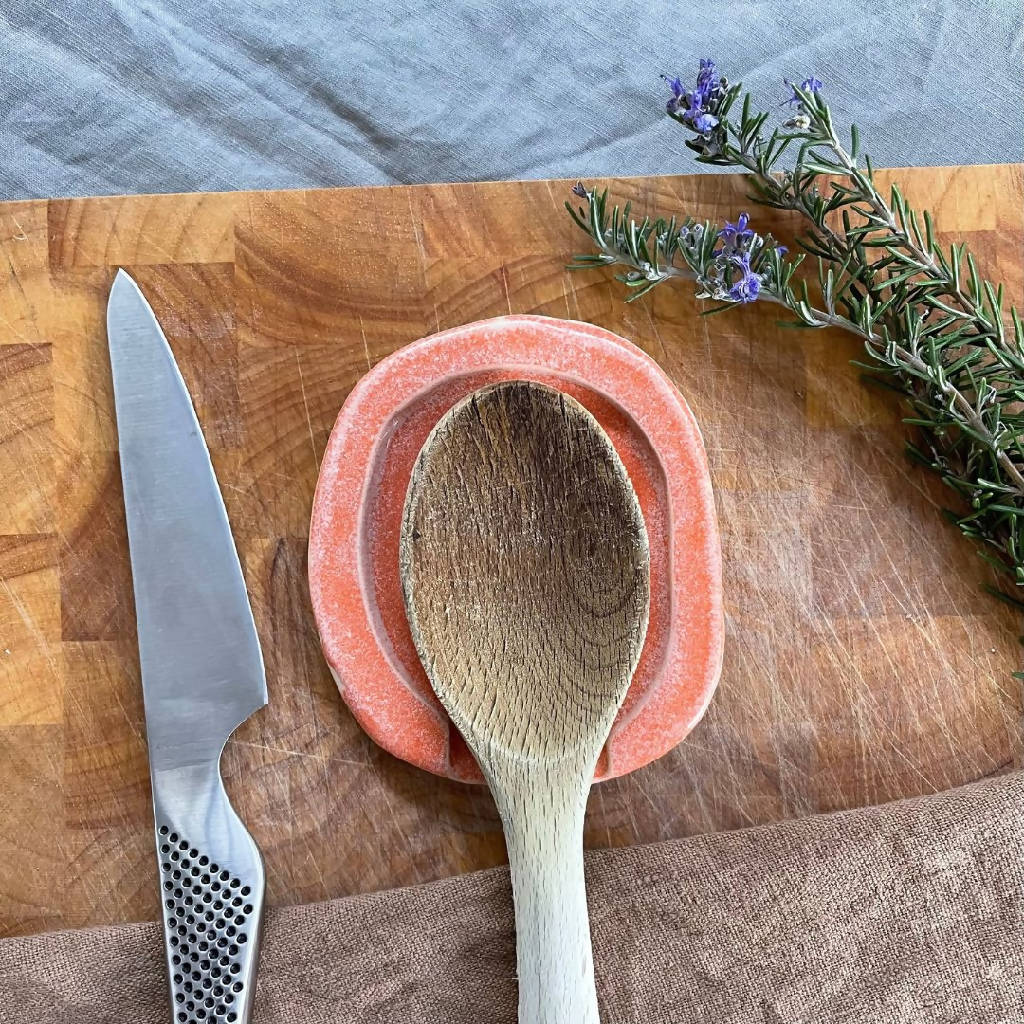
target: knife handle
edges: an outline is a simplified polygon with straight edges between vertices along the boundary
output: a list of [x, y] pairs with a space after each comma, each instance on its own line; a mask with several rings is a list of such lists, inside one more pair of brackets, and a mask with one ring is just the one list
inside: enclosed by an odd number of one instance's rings
[[258, 848], [230, 804], [215, 762], [211, 770], [209, 765], [153, 773], [155, 837], [161, 887], [162, 912], [173, 1021], [177, 1024], [248, 1024], [254, 995], [265, 885], [264, 867]]

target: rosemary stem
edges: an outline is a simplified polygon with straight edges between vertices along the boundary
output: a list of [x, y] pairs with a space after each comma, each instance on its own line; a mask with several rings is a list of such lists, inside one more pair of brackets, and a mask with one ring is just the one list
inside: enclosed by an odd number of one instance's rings
[[[1018, 588], [1024, 591], [1024, 320], [1012, 306], [1004, 320], [1003, 287], [983, 278], [966, 243], [940, 247], [930, 213], [916, 213], [894, 183], [890, 191], [876, 187], [870, 158], [862, 154], [859, 130], [851, 124], [848, 144], [841, 140], [816, 77], [789, 84], [788, 118], [771, 128], [771, 111], [755, 109], [750, 93], [720, 77], [712, 60], [703, 60], [695, 83], [669, 78], [668, 114], [689, 133], [685, 143], [701, 163], [740, 169], [748, 175], [753, 202], [798, 214], [805, 225], [795, 239], [805, 252], [791, 255], [769, 234], [755, 232], [747, 212], [722, 225], [687, 217], [631, 218], [629, 207], [608, 206], [608, 191], [595, 192], [578, 183], [573, 191], [587, 206], [566, 205], [576, 224], [593, 238], [599, 253], [577, 256], [575, 270], [620, 263], [625, 269], [618, 277], [637, 300], [668, 279], [696, 281], [695, 297], [713, 304], [703, 314], [712, 315], [761, 298], [789, 310], [791, 326], [838, 327], [862, 339], [875, 376], [903, 395], [913, 410], [907, 421], [922, 438], [909, 448], [966, 503], [950, 513], [967, 538], [987, 546], [980, 554]], [[817, 274], [806, 274], [808, 256], [817, 263]], [[1002, 596], [1024, 610], [1024, 600]]]
[[[946, 380], [937, 380], [930, 366], [918, 356], [901, 345], [893, 345], [893, 352], [905, 364], [932, 382], [946, 398], [954, 404], [967, 423], [992, 451], [1007, 475], [1016, 486], [1016, 492], [1024, 498], [1024, 475], [1006, 452], [1002, 449], [984, 421], [964, 394]], [[872, 332], [866, 334], [860, 327], [845, 317], [814, 308], [807, 307], [818, 327], [838, 327], [862, 337], [874, 347], [882, 340]], [[765, 300], [788, 307], [788, 303], [781, 297], [767, 290], [763, 293]]]
[[[828, 146], [845, 171], [858, 185], [872, 210], [890, 232], [900, 238], [901, 245], [910, 253], [921, 273], [941, 282], [963, 311], [972, 316], [978, 316], [980, 310], [963, 295], [958, 283], [941, 270], [932, 252], [925, 251], [898, 222], [890, 207], [830, 127], [828, 135]], [[954, 405], [968, 424], [992, 451], [1003, 469], [1015, 485], [1017, 494], [1024, 498], [1024, 475], [1007, 453], [1003, 450], [968, 398], [947, 380], [937, 379], [926, 362], [902, 346], [896, 345], [893, 351], [905, 364], [932, 381], [946, 399]], [[788, 208], [814, 221], [816, 229], [828, 238], [842, 255], [849, 256], [853, 251], [847, 239], [822, 220], [816, 222], [796, 191], [786, 194]], [[837, 326], [857, 334], [873, 345], [879, 341], [878, 336], [872, 332], [866, 333], [848, 318], [809, 308], [819, 326]], [[763, 174], [754, 156], [741, 150], [737, 161], [763, 184], [774, 180]], [[784, 299], [767, 291], [764, 297], [783, 306], [788, 305]]]
[[880, 194], [874, 184], [848, 152], [833, 131], [829, 131], [829, 147], [848, 175], [854, 179], [862, 191], [872, 209], [890, 231], [899, 236], [903, 245], [916, 260], [922, 272], [926, 272], [946, 283], [950, 283], [940, 272], [933, 253], [925, 251], [898, 223], [889, 205]]
[[[1024, 475], [1006, 452], [1002, 449], [984, 421], [964, 394], [946, 380], [937, 380], [931, 368], [925, 361], [902, 346], [894, 345], [893, 351], [903, 363], [931, 381], [947, 399], [953, 403], [971, 428], [991, 450], [1008, 476], [1014, 483], [1017, 494], [1024, 498]], [[819, 327], [840, 327], [860, 336], [873, 345], [881, 341], [875, 333], [866, 334], [856, 324], [844, 317], [808, 307]], [[767, 291], [764, 297], [775, 304], [787, 305], [786, 301]]]

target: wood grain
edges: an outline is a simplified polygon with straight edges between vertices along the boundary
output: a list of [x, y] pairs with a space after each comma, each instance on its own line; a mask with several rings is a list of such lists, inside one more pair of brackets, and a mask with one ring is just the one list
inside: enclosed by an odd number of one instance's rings
[[[513, 310], [589, 320], [632, 339], [660, 362], [692, 404], [707, 443], [723, 537], [727, 630], [723, 681], [707, 715], [686, 743], [644, 770], [593, 789], [585, 835], [592, 846], [621, 845], [734, 827], [938, 790], [1022, 764], [1019, 622], [979, 590], [984, 565], [938, 513], [949, 493], [903, 459], [900, 414], [886, 395], [863, 388], [850, 364], [858, 344], [842, 334], [781, 331], [767, 306], [707, 319], [684, 288], [663, 289], [628, 307], [607, 272], [569, 276], [563, 264], [585, 241], [560, 210], [567, 182], [533, 182], [177, 197], [141, 197], [0, 204], [0, 618], [0, 934], [154, 917], [157, 909], [133, 619], [103, 318], [107, 291], [119, 264], [138, 276], [152, 299], [201, 409], [268, 655], [271, 704], [238, 732], [224, 755], [229, 787], [267, 857], [269, 899], [281, 905], [418, 882], [503, 861], [499, 818], [487, 791], [430, 778], [375, 749], [343, 708], [319, 654], [303, 576], [307, 525], [320, 455], [343, 397], [369, 365], [424, 333]], [[897, 176], [913, 202], [930, 205], [946, 238], [968, 238], [987, 274], [1005, 282], [1009, 299], [1024, 299], [1024, 168], [1006, 167], [902, 170]], [[742, 184], [731, 177], [615, 180], [613, 191], [643, 209], [724, 218], [747, 206]], [[755, 209], [755, 223], [787, 237], [793, 223]]]

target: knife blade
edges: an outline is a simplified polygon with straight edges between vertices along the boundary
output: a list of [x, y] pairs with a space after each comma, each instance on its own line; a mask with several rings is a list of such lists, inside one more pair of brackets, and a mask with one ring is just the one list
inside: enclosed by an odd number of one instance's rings
[[154, 313], [133, 279], [120, 269], [108, 297], [107, 327], [136, 614], [172, 1014], [174, 1024], [247, 1024], [254, 994], [265, 883], [262, 855], [227, 798], [219, 768], [222, 747], [237, 726], [268, 701], [263, 658], [239, 560], [211, 459], [186, 385]]

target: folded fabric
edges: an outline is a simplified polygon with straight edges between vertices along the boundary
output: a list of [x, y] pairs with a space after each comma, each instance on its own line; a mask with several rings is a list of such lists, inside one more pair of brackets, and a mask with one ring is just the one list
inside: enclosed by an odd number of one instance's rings
[[[587, 865], [599, 995], [605, 1024], [682, 1024], [691, 1020], [725, 1024], [918, 1024], [1007, 1024], [1024, 1020], [1024, 862], [1024, 775], [1018, 772], [938, 795], [857, 811], [637, 848], [593, 852]], [[276, 910], [268, 914], [254, 1024], [384, 1024], [513, 1024], [516, 1018], [514, 927], [507, 870], [493, 870], [412, 888]], [[7, 1024], [166, 1023], [170, 1021], [159, 926], [136, 924], [8, 939], [0, 943], [0, 1018]]]
[[752, 88], [766, 110], [785, 100], [784, 78], [820, 77], [840, 128], [856, 121], [878, 167], [1022, 160], [1024, 138], [1018, 100], [1024, 93], [1024, 9], [1018, 1], [845, 0], [841, 5], [780, 0], [685, 9], [670, 0], [623, 0], [426, 2], [422, 0], [305, 0], [301, 3], [173, 0], [4, 0], [0, 5], [0, 197], [248, 189], [529, 177], [593, 177], [718, 169], [683, 157], [683, 134], [664, 116], [665, 90], [658, 73], [695, 77], [699, 58], [718, 57], [723, 74]]

